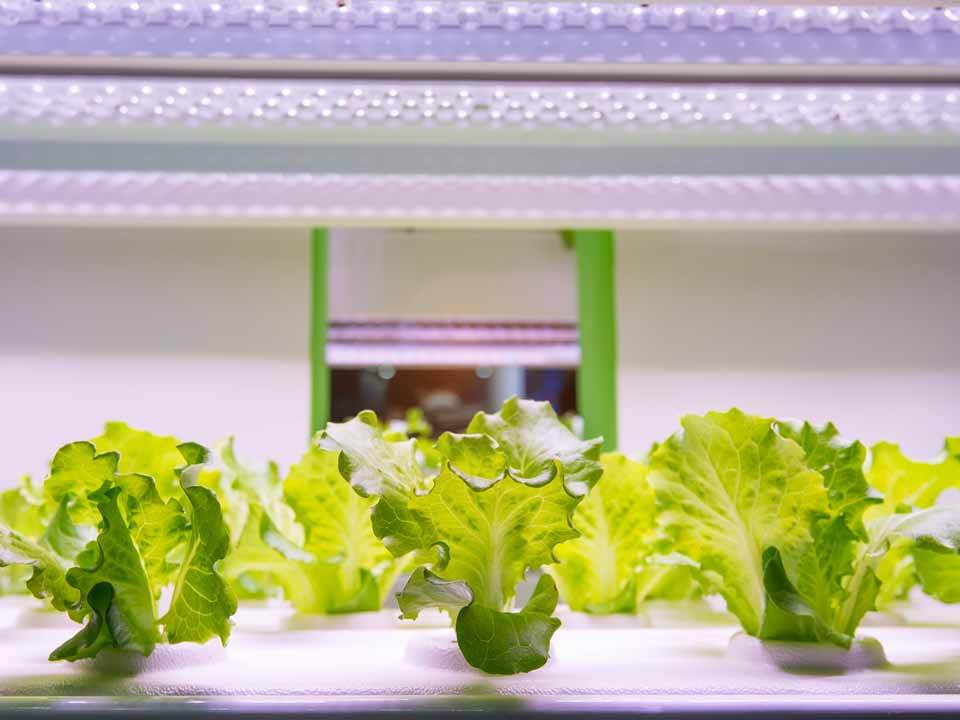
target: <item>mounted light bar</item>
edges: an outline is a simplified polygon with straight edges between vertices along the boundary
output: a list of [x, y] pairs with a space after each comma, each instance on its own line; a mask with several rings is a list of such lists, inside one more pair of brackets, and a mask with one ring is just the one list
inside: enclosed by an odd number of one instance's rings
[[368, 367], [372, 365], [389, 365], [399, 367], [447, 367], [512, 366], [565, 368], [578, 366], [581, 357], [576, 325], [562, 323], [546, 324], [521, 323], [385, 322], [331, 321], [328, 327], [326, 351], [327, 365], [336, 368]]
[[21, 0], [4, 0], [0, 7], [0, 60], [45, 67], [73, 67], [120, 67], [126, 72], [179, 68], [195, 72], [228, 72], [242, 66], [246, 72], [332, 72], [343, 66], [370, 71], [486, 72], [533, 71], [561, 66], [569, 73], [635, 73], [658, 66], [677, 72], [692, 64], [697, 75], [731, 66], [760, 73], [793, 68], [843, 69], [886, 68], [889, 72], [908, 73], [911, 67], [960, 70], [960, 8], [948, 6], [761, 5], [617, 2], [438, 0]]
[[477, 143], [478, 137], [464, 137], [462, 130], [492, 130], [503, 140], [503, 130], [560, 131], [560, 135], [521, 133], [525, 143], [546, 144], [562, 137], [567, 143], [570, 131], [580, 131], [594, 142], [613, 144], [650, 133], [743, 133], [762, 140], [768, 134], [856, 134], [933, 136], [960, 133], [960, 86], [851, 86], [690, 84], [503, 83], [310, 81], [235, 81], [159, 79], [0, 77], [0, 135], [49, 137], [70, 131], [87, 131], [101, 141], [103, 127], [118, 129], [112, 140], [124, 136], [123, 129], [147, 131], [137, 137], [169, 140], [174, 136], [204, 137], [202, 129], [215, 129], [217, 141], [240, 137], [251, 143], [279, 137], [288, 141], [324, 141], [326, 130], [361, 129], [365, 143], [375, 130], [416, 132], [433, 142], [439, 140], [438, 130], [450, 129], [456, 142]]
[[957, 230], [960, 226], [960, 176], [683, 176], [659, 177], [416, 176], [323, 175], [276, 174], [104, 173], [0, 171], [0, 223], [22, 225], [154, 225], [294, 226], [317, 225], [570, 228], [603, 226], [620, 228], [675, 227], [677, 223], [713, 228], [720, 226], [772, 226], [808, 230], [816, 227], [888, 230], [899, 227]]

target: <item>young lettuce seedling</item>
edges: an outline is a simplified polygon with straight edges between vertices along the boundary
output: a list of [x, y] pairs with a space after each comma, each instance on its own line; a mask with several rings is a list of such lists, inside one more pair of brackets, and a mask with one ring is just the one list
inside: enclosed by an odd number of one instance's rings
[[842, 444], [833, 425], [797, 427], [733, 411], [682, 418], [683, 431], [671, 437], [653, 453], [651, 478], [660, 508], [659, 523], [674, 541], [675, 549], [695, 561], [714, 582], [747, 633], [763, 639], [831, 643], [848, 648], [865, 613], [873, 609], [882, 582], [875, 571], [891, 543], [899, 540], [944, 553], [957, 552], [960, 512], [957, 507], [942, 507], [916, 513], [889, 516], [864, 525], [865, 512], [882, 501], [870, 497], [862, 469], [866, 450], [858, 443]]
[[542, 575], [529, 602], [519, 611], [512, 612], [516, 587], [526, 572], [554, 562], [553, 547], [578, 535], [570, 523], [573, 510], [603, 472], [598, 460], [601, 440], [581, 441], [560, 423], [549, 404], [510, 398], [497, 414], [477, 414], [464, 434], [445, 433], [436, 444], [443, 461], [439, 474], [428, 478], [414, 459], [413, 442], [388, 443], [374, 431], [378, 424], [372, 413], [364, 413], [348, 423], [329, 425], [320, 438], [322, 446], [340, 450], [340, 470], [360, 495], [378, 497], [372, 516], [374, 531], [394, 553], [417, 551], [422, 560], [434, 555], [440, 559], [415, 571], [397, 599], [404, 617], [413, 619], [428, 606], [449, 612], [454, 622], [458, 644], [468, 664], [490, 673], [506, 675], [540, 668], [548, 658], [550, 639], [560, 623], [552, 615], [558, 601], [556, 587], [551, 577]]
[[[33, 568], [27, 588], [78, 622], [86, 621], [85, 627], [51, 654], [51, 660], [75, 660], [92, 657], [105, 648], [119, 648], [149, 655], [158, 643], [203, 642], [218, 636], [225, 644], [230, 632], [230, 617], [236, 610], [236, 600], [214, 567], [226, 554], [230, 539], [215, 494], [195, 482], [207, 452], [200, 446], [110, 423], [101, 437], [64, 446], [56, 454], [43, 490], [52, 515], [44, 535], [34, 539], [9, 528], [0, 528], [0, 564], [21, 564]], [[158, 606], [162, 590], [172, 588], [169, 609], [161, 616]]]

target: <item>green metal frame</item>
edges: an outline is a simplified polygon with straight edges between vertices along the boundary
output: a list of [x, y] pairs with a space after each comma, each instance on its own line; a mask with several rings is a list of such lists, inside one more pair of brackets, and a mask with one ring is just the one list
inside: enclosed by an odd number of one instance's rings
[[311, 437], [325, 426], [329, 418], [330, 406], [330, 373], [326, 361], [326, 347], [328, 316], [328, 299], [327, 295], [328, 273], [327, 263], [328, 253], [328, 234], [326, 229], [317, 228], [312, 231], [310, 250], [311, 260], [311, 295], [309, 340], [310, 344], [310, 372], [311, 390], [310, 427]]
[[[603, 436], [605, 449], [612, 450], [617, 448], [617, 362], [614, 242], [614, 233], [606, 230], [580, 230], [564, 232], [564, 240], [575, 249], [576, 256], [581, 360], [577, 376], [578, 403], [587, 437]], [[310, 435], [324, 427], [329, 417], [330, 405], [330, 375], [326, 360], [326, 346], [328, 315], [328, 234], [326, 229], [319, 228], [312, 230], [311, 247], [310, 366], [311, 384]]]
[[606, 230], [578, 230], [565, 233], [565, 240], [574, 247], [576, 255], [578, 297], [579, 335], [581, 359], [577, 377], [577, 392], [579, 411], [584, 420], [585, 437], [603, 436], [605, 449], [609, 451], [617, 449], [617, 337], [614, 232]]

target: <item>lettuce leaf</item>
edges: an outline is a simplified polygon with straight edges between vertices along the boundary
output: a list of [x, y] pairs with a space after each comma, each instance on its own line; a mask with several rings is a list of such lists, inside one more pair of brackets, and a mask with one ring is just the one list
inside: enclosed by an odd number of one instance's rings
[[164, 625], [167, 640], [171, 643], [190, 642], [202, 643], [217, 636], [225, 646], [229, 637], [231, 625], [230, 618], [237, 610], [237, 600], [215, 568], [216, 564], [226, 556], [230, 545], [229, 531], [223, 519], [223, 515], [215, 494], [207, 488], [190, 484], [185, 477], [183, 489], [190, 507], [190, 536], [184, 558], [180, 565], [169, 610], [160, 621]]
[[[94, 442], [75, 442], [57, 451], [43, 489], [46, 508], [53, 507], [43, 533], [36, 541], [6, 530], [0, 530], [0, 562], [32, 566], [33, 572], [27, 586], [39, 597], [49, 598], [54, 608], [68, 612], [73, 619], [87, 624], [51, 654], [51, 659], [72, 661], [92, 657], [105, 648], [117, 648], [149, 655], [159, 642], [201, 642], [218, 635], [225, 643], [236, 602], [215, 569], [229, 547], [229, 535], [215, 493], [196, 484], [200, 463], [206, 462], [207, 452], [202, 446], [161, 437], [112, 422], [95, 442], [107, 450], [98, 453]], [[165, 587], [173, 589], [169, 612], [158, 618], [158, 601]], [[163, 492], [150, 472], [158, 475], [168, 486]], [[169, 487], [171, 476], [177, 483]]]
[[915, 566], [916, 575], [924, 592], [942, 602], [951, 604], [960, 602], [960, 555], [949, 553], [945, 553], [927, 549], [914, 549], [912, 555]]
[[828, 510], [812, 521], [811, 530], [813, 542], [796, 560], [791, 573], [792, 581], [777, 566], [781, 558], [771, 555], [766, 567], [771, 576], [765, 578], [765, 587], [778, 610], [771, 615], [761, 636], [778, 639], [824, 641], [848, 647], [864, 614], [875, 607], [875, 600], [880, 588], [879, 578], [871, 575], [858, 588], [850, 616], [843, 620], [837, 619], [841, 606], [850, 602], [846, 579], [855, 575], [860, 543], [869, 539], [863, 523], [864, 512], [882, 500], [869, 496], [869, 488], [863, 470], [867, 450], [858, 442], [844, 443], [832, 422], [820, 427], [805, 422], [800, 426], [779, 422], [776, 428], [782, 435], [797, 442], [805, 452], [807, 465], [820, 474], [828, 494]]
[[[291, 470], [283, 483], [285, 497], [305, 533], [304, 550], [314, 557], [335, 584], [334, 592], [328, 593], [330, 605], [320, 611], [339, 612], [359, 601], [359, 610], [377, 610], [407, 562], [405, 557], [395, 558], [375, 534], [371, 522], [371, 513], [375, 500], [358, 495], [339, 473], [337, 454], [312, 447]], [[375, 592], [370, 595], [372, 579]]]
[[477, 414], [464, 434], [445, 433], [436, 444], [446, 462], [428, 492], [415, 492], [411, 486], [404, 502], [408, 517], [420, 524], [421, 549], [439, 547], [441, 559], [430, 572], [425, 567], [415, 571], [397, 599], [405, 617], [413, 617], [426, 607], [438, 607], [454, 616], [458, 643], [467, 663], [492, 674], [506, 674], [531, 671], [547, 662], [550, 639], [560, 623], [552, 615], [558, 598], [553, 578], [543, 574], [530, 601], [519, 612], [511, 612], [517, 585], [527, 572], [554, 562], [554, 547], [578, 536], [570, 521], [577, 504], [601, 476], [600, 441], [582, 442], [560, 423], [549, 404], [510, 398], [497, 415]]
[[807, 465], [804, 451], [796, 442], [779, 436], [771, 419], [749, 416], [736, 409], [723, 413], [709, 413], [704, 417], [688, 415], [682, 419], [683, 432], [670, 437], [652, 453], [650, 480], [656, 494], [659, 511], [658, 523], [672, 540], [674, 549], [698, 563], [703, 571], [714, 573], [722, 579], [719, 591], [748, 634], [757, 635], [770, 626], [767, 616], [771, 605], [764, 582], [765, 554], [772, 547], [790, 570], [813, 547], [812, 523], [828, 511], [828, 497], [821, 475]]
[[410, 507], [410, 500], [416, 493], [425, 492], [431, 487], [430, 479], [423, 467], [418, 461], [415, 440], [395, 441], [386, 436], [375, 414], [371, 411], [363, 411], [350, 421], [343, 423], [330, 423], [318, 434], [317, 443], [321, 449], [338, 453], [338, 467], [341, 474], [362, 498], [376, 498], [372, 513], [372, 527], [375, 534], [394, 556], [400, 557], [428, 545], [424, 522]]
[[82, 618], [81, 606], [82, 600], [80, 593], [67, 581], [66, 574], [68, 569], [63, 560], [52, 551], [41, 544], [12, 529], [0, 525], [0, 567], [23, 568], [31, 573], [25, 580], [26, 586], [38, 599], [48, 599], [55, 609], [68, 612], [77, 617], [78, 612]]
[[[931, 507], [945, 490], [960, 487], [960, 441], [956, 438], [947, 438], [944, 446], [945, 454], [934, 462], [919, 462], [908, 458], [897, 445], [890, 443], [879, 443], [872, 448], [872, 462], [866, 476], [873, 487], [884, 493], [883, 504], [868, 511], [867, 516], [876, 526], [882, 519], [920, 509]], [[921, 550], [909, 541], [892, 542], [886, 554], [876, 565], [876, 571], [884, 583], [877, 600], [877, 607], [884, 607], [894, 600], [906, 598], [911, 588], [919, 581], [924, 591], [944, 602], [951, 594], [943, 583], [955, 572], [953, 567], [960, 559], [952, 555]]]
[[[407, 562], [404, 558], [395, 558], [375, 535], [371, 526], [371, 509], [376, 501], [358, 495], [339, 473], [337, 454], [314, 447], [308, 450], [279, 486], [273, 479], [273, 470], [258, 480], [232, 457], [227, 460], [228, 470], [222, 478], [231, 478], [226, 485], [233, 494], [227, 505], [242, 504], [245, 523], [221, 569], [236, 590], [250, 592], [251, 579], [255, 582], [254, 588], [266, 594], [278, 592], [301, 613], [314, 614], [374, 611], [380, 609], [384, 598]], [[221, 481], [217, 490], [223, 491], [225, 483]], [[282, 525], [275, 520], [277, 516], [284, 518]]]
[[883, 494], [883, 505], [871, 511], [869, 518], [873, 519], [915, 508], [927, 508], [933, 505], [944, 490], [951, 488], [960, 488], [960, 459], [948, 453], [939, 461], [931, 462], [914, 461], [904, 455], [897, 444], [883, 442], [873, 446], [871, 453], [871, 464], [867, 472], [869, 484]]
[[102, 434], [91, 441], [98, 454], [115, 453], [119, 456], [118, 472], [124, 474], [140, 474], [153, 478], [161, 497], [166, 499], [179, 493], [178, 472], [185, 462], [180, 441], [173, 436], [160, 436], [146, 431], [133, 428], [122, 422], [107, 422]]
[[[24, 476], [17, 487], [0, 492], [0, 524], [5, 528], [16, 532], [25, 538], [39, 538], [44, 532], [45, 522], [48, 511], [42, 495], [42, 490], [38, 491], [33, 485], [30, 477]], [[29, 565], [13, 564], [0, 567], [0, 595], [13, 594], [22, 594], [28, 592], [26, 584], [33, 571]]]
[[246, 577], [257, 577], [278, 587], [285, 598], [299, 611], [305, 613], [324, 612], [324, 606], [317, 598], [311, 566], [316, 562], [315, 558], [285, 538], [260, 506], [251, 504], [242, 534], [219, 569], [221, 573], [235, 588]]
[[[561, 595], [569, 606], [576, 611], [611, 613], [631, 613], [636, 611], [638, 598], [637, 577], [646, 562], [656, 551], [655, 493], [647, 481], [648, 467], [618, 454], [604, 454], [601, 458], [604, 473], [597, 484], [578, 505], [574, 514], [573, 525], [581, 536], [558, 545], [555, 552], [558, 562], [546, 568], [559, 585]], [[670, 570], [664, 567], [661, 578], [654, 578], [651, 570], [644, 579], [643, 597], [647, 596], [653, 588]]]
[[51, 654], [50, 660], [75, 660], [92, 656], [108, 645], [149, 655], [161, 638], [156, 616], [155, 599], [157, 593], [153, 590], [138, 549], [135, 544], [120, 509], [119, 500], [122, 490], [108, 482], [90, 496], [103, 518], [102, 529], [96, 540], [97, 552], [94, 564], [89, 567], [75, 567], [68, 571], [67, 580], [95, 612], [86, 628]]
[[63, 446], [57, 451], [51, 464], [50, 473], [44, 483], [44, 495], [52, 505], [59, 505], [66, 496], [78, 499], [69, 512], [74, 524], [96, 526], [101, 518], [96, 504], [88, 499], [106, 483], [110, 483], [118, 472], [119, 457], [118, 453], [106, 451], [100, 454], [92, 442], [80, 441]]
[[458, 614], [455, 628], [458, 645], [470, 665], [492, 674], [506, 675], [532, 671], [543, 666], [548, 658], [551, 638], [562, 623], [552, 616], [557, 604], [558, 596], [556, 585], [550, 576], [542, 575], [528, 603], [518, 612], [502, 612], [475, 604], [468, 605]]

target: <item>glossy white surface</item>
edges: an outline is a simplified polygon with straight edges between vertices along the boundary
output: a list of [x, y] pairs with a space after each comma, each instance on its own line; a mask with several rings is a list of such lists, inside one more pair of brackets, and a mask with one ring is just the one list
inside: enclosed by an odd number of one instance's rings
[[365, 617], [361, 628], [353, 618], [344, 623], [349, 629], [338, 628], [334, 618], [326, 628], [307, 631], [236, 630], [223, 662], [147, 672], [136, 677], [109, 676], [95, 672], [89, 665], [49, 664], [45, 655], [66, 636], [69, 630], [25, 630], [5, 633], [0, 639], [0, 651], [6, 660], [0, 673], [0, 695], [308, 696], [315, 698], [422, 696], [516, 696], [591, 701], [601, 696], [613, 699], [677, 696], [678, 702], [693, 696], [723, 702], [723, 698], [766, 696], [768, 704], [815, 695], [843, 699], [854, 696], [960, 694], [960, 624], [933, 628], [871, 627], [868, 632], [882, 643], [890, 664], [879, 669], [850, 672], [793, 673], [731, 655], [727, 645], [737, 629], [731, 625], [708, 625], [692, 628], [650, 628], [622, 626], [591, 628], [562, 627], [555, 636], [551, 663], [533, 674], [511, 677], [490, 677], [452, 662], [425, 667], [416, 654], [426, 646], [442, 647], [453, 639], [451, 629], [418, 627], [414, 623], [398, 624], [390, 611]]

